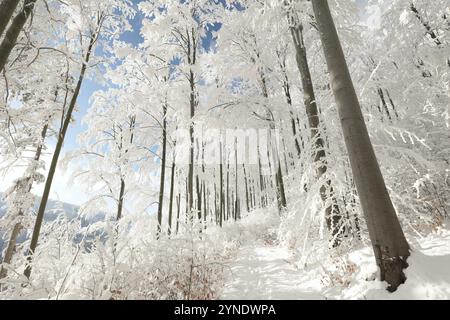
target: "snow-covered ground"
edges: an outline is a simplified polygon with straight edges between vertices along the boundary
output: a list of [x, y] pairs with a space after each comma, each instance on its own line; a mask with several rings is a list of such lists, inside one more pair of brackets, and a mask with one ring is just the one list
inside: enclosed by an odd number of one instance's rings
[[298, 270], [290, 259], [291, 255], [287, 249], [280, 247], [266, 245], [261, 241], [253, 245], [246, 245], [241, 248], [236, 259], [232, 264], [227, 274], [224, 289], [220, 297], [222, 299], [320, 299], [324, 297], [316, 290], [318, 280], [308, 278], [305, 273]]
[[219, 298], [224, 299], [450, 299], [450, 230], [441, 230], [421, 239], [410, 239], [413, 249], [412, 256], [408, 259], [409, 267], [406, 271], [407, 281], [394, 293], [388, 293], [385, 289], [387, 284], [374, 279], [376, 268], [372, 253], [369, 247], [354, 251], [344, 257], [341, 261], [345, 261], [348, 271], [340, 274], [340, 278], [330, 270], [335, 270], [336, 266], [331, 265], [328, 259], [324, 259], [322, 263], [316, 264], [306, 269], [298, 268], [294, 256], [288, 249], [262, 241], [246, 244], [241, 247], [236, 257], [230, 264], [225, 276], [225, 282]]

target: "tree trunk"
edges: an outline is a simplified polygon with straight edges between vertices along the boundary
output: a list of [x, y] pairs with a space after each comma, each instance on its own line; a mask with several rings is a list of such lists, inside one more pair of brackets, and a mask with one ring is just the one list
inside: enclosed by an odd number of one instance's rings
[[[8, 60], [10, 54], [16, 43], [20, 33], [22, 30], [28, 18], [33, 10], [36, 0], [25, 0], [24, 6], [22, 10], [15, 16], [6, 32], [5, 36], [0, 46], [0, 71], [2, 71], [6, 64]], [[2, 21], [2, 23], [8, 23], [3, 21]], [[4, 9], [1, 6], [0, 9]]]
[[206, 185], [204, 181], [203, 181], [202, 185], [203, 197], [203, 228], [206, 229], [207, 223], [208, 208], [207, 205], [207, 196], [209, 199], [209, 189], [207, 194]]
[[223, 181], [223, 162], [222, 147], [222, 143], [220, 140], [220, 147], [219, 145], [220, 151], [220, 156], [219, 171], [220, 183], [219, 181], [220, 186], [219, 191], [220, 189], [220, 198], [219, 205], [220, 203], [219, 214], [219, 224], [221, 228], [223, 223], [224, 207], [224, 200]]
[[228, 220], [230, 216], [230, 198], [230, 188], [229, 184], [230, 178], [229, 180], [230, 170], [230, 165], [228, 157], [227, 156], [226, 162], [227, 160], [226, 175], [226, 220]]
[[243, 169], [244, 181], [245, 188], [246, 200], [246, 206], [247, 212], [250, 212], [250, 206], [249, 191], [249, 187], [247, 175], [246, 171], [245, 164], [242, 164]]
[[[122, 173], [122, 171], [120, 171], [120, 177], [121, 175], [120, 183], [121, 181], [118, 201], [118, 205], [117, 210], [116, 221], [118, 221], [121, 219], [122, 215], [124, 199], [125, 191], [125, 186], [126, 186], [124, 177]], [[133, 142], [134, 137], [134, 133], [133, 131], [135, 126], [136, 118], [135, 116], [131, 116], [130, 119], [130, 123], [129, 127], [130, 133], [130, 144], [134, 143]], [[123, 142], [123, 136], [121, 136], [121, 140], [119, 150], [122, 151], [123, 147], [122, 140]], [[129, 150], [127, 147], [123, 153], [127, 154]], [[118, 233], [118, 228], [116, 230]]]
[[182, 194], [178, 193], [177, 200], [177, 213], [176, 224], [176, 228], [175, 233], [178, 234], [179, 226], [180, 213], [181, 205], [181, 195]]
[[406, 260], [410, 253], [409, 248], [387, 190], [371, 143], [358, 100], [332, 17], [327, 0], [314, 0], [313, 8], [321, 38], [327, 64], [331, 79], [331, 83], [337, 106], [354, 178], [364, 215], [366, 219], [370, 237], [375, 255], [377, 264], [380, 269], [381, 281], [386, 280], [389, 284], [388, 291], [395, 291], [406, 279], [402, 270], [408, 266]]
[[174, 159], [172, 163], [171, 174], [170, 190], [169, 201], [169, 206], [168, 229], [168, 233], [169, 237], [171, 235], [172, 221], [173, 201], [174, 191], [174, 186], [175, 166], [175, 161]]
[[[317, 169], [318, 180], [327, 172], [327, 167], [326, 156], [324, 148], [324, 141], [319, 130], [320, 122], [318, 109], [311, 75], [308, 63], [306, 49], [303, 37], [303, 28], [301, 24], [296, 21], [293, 17], [290, 17], [290, 28], [293, 41], [296, 51], [296, 57], [297, 65], [301, 78], [303, 93], [304, 103], [308, 119], [309, 128], [311, 133], [311, 140], [315, 147], [314, 162], [319, 165]], [[329, 205], [325, 210], [325, 214], [328, 230], [330, 230], [332, 238], [332, 245], [336, 246], [340, 243], [342, 219], [339, 209], [335, 204], [335, 199], [333, 199], [333, 204]], [[322, 185], [320, 189], [321, 198], [323, 202], [327, 201], [326, 185]], [[331, 182], [329, 179], [326, 183], [331, 190]]]
[[[189, 125], [190, 147], [190, 161], [188, 171], [188, 196], [189, 194], [188, 203], [187, 213], [190, 217], [192, 223], [193, 221], [193, 205], [194, 193], [193, 189], [194, 171], [194, 120], [195, 110], [197, 105], [196, 92], [195, 75], [192, 68], [189, 71], [190, 100], [190, 114]], [[196, 66], [196, 54], [197, 46], [196, 39], [193, 28], [192, 31], [191, 38], [189, 35], [189, 30], [186, 30], [188, 43], [187, 46], [187, 59], [190, 66]]]
[[[21, 222], [16, 222], [11, 233], [0, 270], [0, 280], [7, 276], [7, 269], [2, 266], [6, 264], [11, 264], [12, 259], [16, 245], [17, 238], [22, 230], [22, 226]], [[26, 177], [26, 181], [24, 184], [25, 190], [22, 190], [26, 193], [29, 193], [31, 191], [34, 181], [32, 176], [36, 171], [36, 164], [39, 160], [41, 155], [44, 144], [44, 142], [48, 128], [48, 123], [43, 128], [41, 134], [41, 141], [36, 150], [34, 158], [33, 168], [30, 173], [28, 177]], [[23, 208], [19, 208], [18, 217], [23, 216], [23, 211], [25, 208], [21, 207]], [[21, 192], [21, 190], [17, 190], [16, 193]]]
[[240, 218], [240, 215], [239, 210], [240, 210], [239, 206], [240, 198], [239, 200], [238, 187], [238, 167], [237, 148], [237, 138], [235, 138], [235, 147], [234, 145], [235, 151], [235, 195], [236, 193], [235, 202], [235, 211], [234, 209], [235, 214], [235, 218], [236, 220]]
[[48, 200], [51, 187], [56, 168], [65, 137], [67, 131], [72, 118], [72, 114], [74, 110], [80, 90], [82, 85], [89, 60], [100, 29], [100, 21], [96, 33], [91, 35], [87, 51], [83, 62], [77, 84], [64, 119], [63, 125], [59, 133], [57, 142], [50, 166], [42, 197], [38, 210], [29, 248], [27, 253], [28, 255], [27, 260], [28, 262], [23, 274], [28, 278], [30, 277], [32, 269], [31, 264], [33, 255], [37, 246], [40, 231], [42, 224], [45, 211]]
[[21, 0], [3, 0], [1, 1], [0, 2], [0, 39], [3, 34], [14, 12], [20, 1]]
[[280, 57], [280, 67], [282, 71], [283, 77], [283, 85], [282, 85], [288, 106], [291, 120], [291, 124], [292, 132], [297, 153], [297, 155], [299, 158], [301, 154], [301, 150], [297, 135], [296, 121], [294, 113], [294, 109], [292, 103], [292, 98], [291, 96], [289, 80], [287, 75], [286, 66], [286, 61]]
[[[267, 153], [269, 168], [271, 171], [270, 153], [269, 149], [272, 151], [275, 168], [275, 180], [276, 196], [279, 212], [285, 209], [287, 205], [286, 202], [286, 198], [284, 192], [284, 184], [282, 175], [277, 175], [278, 169], [281, 171], [281, 167], [279, 168], [280, 164], [278, 153], [277, 146], [272, 145], [272, 137], [270, 132], [269, 134], [270, 138], [268, 142], [267, 149]], [[265, 75], [262, 69], [260, 69], [259, 73], [262, 89], [263, 97], [267, 99], [269, 98], [266, 81]], [[267, 111], [267, 118], [269, 122], [269, 130], [275, 130], [275, 121], [271, 112]], [[269, 181], [272, 183], [272, 180]]]
[[158, 222], [157, 229], [157, 233], [156, 237], [159, 238], [161, 232], [162, 220], [162, 214], [164, 195], [165, 173], [166, 161], [166, 157], [167, 135], [167, 119], [166, 121], [167, 113], [167, 105], [165, 102], [163, 105], [163, 118], [162, 145], [161, 168], [160, 183], [159, 194], [158, 209], [157, 214]]
[[121, 184], [119, 194], [117, 210], [116, 221], [119, 221], [121, 218], [122, 217], [123, 201], [125, 190], [125, 182], [122, 176], [121, 179]]

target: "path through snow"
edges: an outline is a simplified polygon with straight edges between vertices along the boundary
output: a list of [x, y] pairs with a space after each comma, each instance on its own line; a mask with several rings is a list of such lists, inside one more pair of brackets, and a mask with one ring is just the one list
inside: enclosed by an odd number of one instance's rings
[[[338, 285], [326, 286], [321, 280], [323, 274], [318, 267], [307, 270], [298, 270], [289, 251], [282, 247], [269, 245], [262, 240], [252, 244], [246, 244], [239, 249], [236, 259], [232, 261], [225, 275], [225, 282], [219, 298], [224, 299], [253, 299], [257, 300], [274, 299], [338, 299], [450, 299], [450, 244], [450, 230], [442, 230], [424, 238], [411, 241], [413, 249], [411, 256], [408, 260], [409, 266], [406, 270], [407, 281], [393, 295], [385, 290], [387, 284], [378, 280], [369, 279], [376, 269], [371, 248], [367, 247], [349, 253], [345, 259], [354, 263], [357, 268], [349, 277], [349, 285], [343, 286]], [[331, 269], [332, 265], [327, 264], [327, 268]], [[324, 258], [323, 265], [328, 262]]]
[[226, 274], [224, 287], [220, 297], [222, 299], [321, 299], [325, 298], [314, 288], [321, 287], [320, 280], [313, 280], [306, 278], [306, 274], [296, 268], [294, 264], [290, 262], [291, 255], [287, 249], [281, 247], [268, 245], [261, 241], [256, 244], [241, 246], [237, 257], [230, 266]]

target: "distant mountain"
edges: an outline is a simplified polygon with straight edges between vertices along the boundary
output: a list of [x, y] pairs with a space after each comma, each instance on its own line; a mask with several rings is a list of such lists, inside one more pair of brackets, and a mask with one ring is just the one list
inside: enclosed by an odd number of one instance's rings
[[[66, 218], [73, 219], [78, 217], [81, 219], [81, 223], [83, 227], [91, 223], [103, 220], [106, 215], [105, 213], [100, 212], [88, 220], [84, 218], [79, 217], [79, 206], [55, 200], [51, 200], [49, 199], [46, 210], [44, 216], [44, 221], [49, 222], [53, 221], [62, 214], [68, 217]], [[8, 234], [4, 231], [0, 229], [0, 263], [3, 258], [3, 251], [6, 245]], [[7, 206], [3, 198], [3, 193], [0, 192], [0, 219], [6, 214], [7, 210]], [[18, 238], [18, 243], [21, 243], [27, 240], [27, 236], [26, 232], [22, 232]], [[37, 196], [36, 201], [34, 208], [37, 211], [41, 198]]]

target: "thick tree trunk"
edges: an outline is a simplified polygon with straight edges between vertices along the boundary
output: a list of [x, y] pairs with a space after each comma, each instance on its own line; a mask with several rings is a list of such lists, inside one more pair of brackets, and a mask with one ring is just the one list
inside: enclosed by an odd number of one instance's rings
[[164, 195], [165, 174], [166, 162], [166, 158], [167, 136], [167, 119], [166, 121], [167, 113], [167, 106], [165, 102], [163, 105], [163, 116], [162, 139], [162, 144], [161, 167], [160, 183], [159, 194], [158, 207], [157, 216], [158, 220], [157, 231], [157, 238], [158, 240], [161, 233], [162, 219], [162, 215]]
[[14, 12], [20, 1], [21, 0], [1, 0], [0, 3], [0, 39], [3, 34]]
[[327, 64], [331, 79], [331, 83], [337, 106], [354, 178], [364, 215], [366, 219], [370, 237], [375, 255], [381, 274], [381, 280], [386, 280], [389, 284], [388, 291], [394, 291], [406, 280], [403, 270], [407, 265], [406, 260], [410, 253], [409, 248], [387, 190], [371, 143], [358, 100], [332, 17], [327, 0], [313, 0], [313, 8], [321, 38]]
[[28, 258], [27, 256], [28, 263], [24, 271], [24, 275], [28, 278], [30, 277], [32, 269], [31, 264], [33, 255], [37, 246], [44, 215], [50, 192], [52, 183], [59, 157], [68, 128], [72, 118], [72, 116], [84, 78], [88, 63], [95, 43], [98, 35], [99, 29], [93, 35], [92, 33], [84, 60], [82, 63], [81, 69], [77, 84], [64, 119], [63, 125], [59, 133], [57, 142], [50, 166], [41, 201], [38, 209], [35, 223], [28, 252]]
[[[16, 43], [20, 33], [22, 30], [28, 18], [32, 12], [35, 4], [36, 0], [25, 0], [23, 9], [15, 16], [7, 30], [2, 42], [0, 45], [0, 71], [2, 71], [6, 64], [8, 60], [10, 54]], [[3, 21], [2, 21], [2, 23], [8, 23]], [[1, 6], [0, 9], [4, 9]]]

